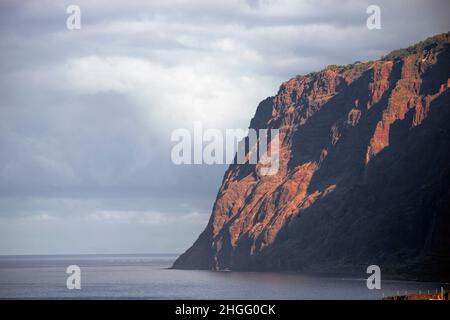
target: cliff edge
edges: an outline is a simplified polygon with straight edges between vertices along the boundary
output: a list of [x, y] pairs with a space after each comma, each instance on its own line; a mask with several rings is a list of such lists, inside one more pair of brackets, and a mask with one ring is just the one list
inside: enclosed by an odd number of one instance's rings
[[450, 68], [450, 32], [429, 39], [408, 48], [394, 51], [380, 60], [343, 66], [332, 65], [319, 72], [293, 78], [283, 83], [276, 95], [261, 102], [250, 124], [250, 128], [278, 128], [280, 133], [280, 165], [278, 173], [272, 176], [259, 176], [255, 164], [230, 165], [224, 176], [208, 224], [195, 243], [175, 261], [173, 268], [188, 269], [278, 271], [286, 270], [324, 272], [364, 273], [367, 265], [378, 264], [385, 273], [420, 279], [450, 279], [450, 108], [449, 104]]

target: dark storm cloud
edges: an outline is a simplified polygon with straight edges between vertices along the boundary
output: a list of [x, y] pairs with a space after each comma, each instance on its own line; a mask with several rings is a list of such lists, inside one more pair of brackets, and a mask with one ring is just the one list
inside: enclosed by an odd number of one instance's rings
[[[66, 7], [74, 1], [1, 1], [0, 10], [0, 253], [127, 252], [180, 251], [186, 248], [206, 223], [226, 166], [175, 166], [170, 160], [170, 133], [181, 126], [191, 130], [194, 120], [202, 120], [205, 127], [246, 128], [259, 101], [276, 92], [281, 82], [298, 74], [304, 74], [334, 63], [345, 64], [360, 60], [376, 59], [388, 52], [450, 29], [447, 17], [450, 7], [449, 1], [378, 1], [382, 14], [382, 30], [369, 31], [366, 27], [366, 8], [372, 1], [205, 1], [77, 1], [82, 13], [82, 28], [73, 32], [66, 29]], [[170, 240], [162, 240], [164, 234], [170, 234]]]

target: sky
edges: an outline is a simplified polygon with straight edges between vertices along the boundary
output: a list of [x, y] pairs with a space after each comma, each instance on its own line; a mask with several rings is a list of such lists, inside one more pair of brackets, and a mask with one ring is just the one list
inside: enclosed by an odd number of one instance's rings
[[[238, 0], [218, 1], [115, 1], [19, 1], [1, 0], [0, 9], [0, 254], [99, 254], [122, 253], [181, 253], [190, 246], [207, 223], [227, 165], [174, 165], [171, 160], [171, 132], [178, 128], [192, 129], [195, 121], [200, 121], [205, 128], [247, 128], [259, 101], [276, 93], [281, 83], [297, 75], [319, 70], [330, 64], [342, 64], [377, 59], [394, 49], [406, 47], [427, 37], [450, 30], [450, 2], [446, 0], [418, 1], [327, 1]], [[366, 8], [373, 3], [381, 8], [381, 30], [368, 30]], [[67, 6], [77, 4], [81, 10], [81, 29], [69, 30], [66, 26]]]

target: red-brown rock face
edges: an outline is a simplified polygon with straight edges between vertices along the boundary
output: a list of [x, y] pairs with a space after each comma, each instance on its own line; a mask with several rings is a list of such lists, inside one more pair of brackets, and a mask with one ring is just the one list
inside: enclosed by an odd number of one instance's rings
[[365, 271], [364, 265], [377, 264], [394, 273], [400, 270], [408, 274], [445, 274], [443, 267], [450, 259], [450, 112], [449, 99], [450, 67], [449, 33], [432, 38], [402, 52], [395, 52], [380, 61], [342, 66], [331, 66], [319, 72], [291, 79], [282, 84], [277, 95], [261, 102], [250, 124], [251, 128], [278, 128], [280, 133], [280, 169], [274, 176], [260, 176], [255, 165], [231, 165], [225, 175], [217, 197], [209, 223], [194, 245], [175, 262], [174, 268], [253, 270]]

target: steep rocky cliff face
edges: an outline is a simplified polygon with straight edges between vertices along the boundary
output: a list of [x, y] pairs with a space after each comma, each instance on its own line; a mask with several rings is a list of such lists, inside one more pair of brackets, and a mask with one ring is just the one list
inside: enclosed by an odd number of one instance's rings
[[388, 274], [430, 278], [448, 278], [450, 271], [450, 108], [449, 104], [450, 68], [450, 46], [448, 33], [434, 37], [407, 49], [395, 51], [379, 61], [341, 66], [330, 66], [321, 71], [290, 79], [282, 84], [277, 95], [260, 102], [250, 128], [278, 128], [280, 133], [280, 170], [273, 176], [259, 176], [256, 164], [231, 165], [226, 172], [215, 202], [209, 223], [192, 247], [177, 259], [173, 268], [232, 270], [295, 270], [329, 272], [364, 272], [368, 265], [377, 264]]

